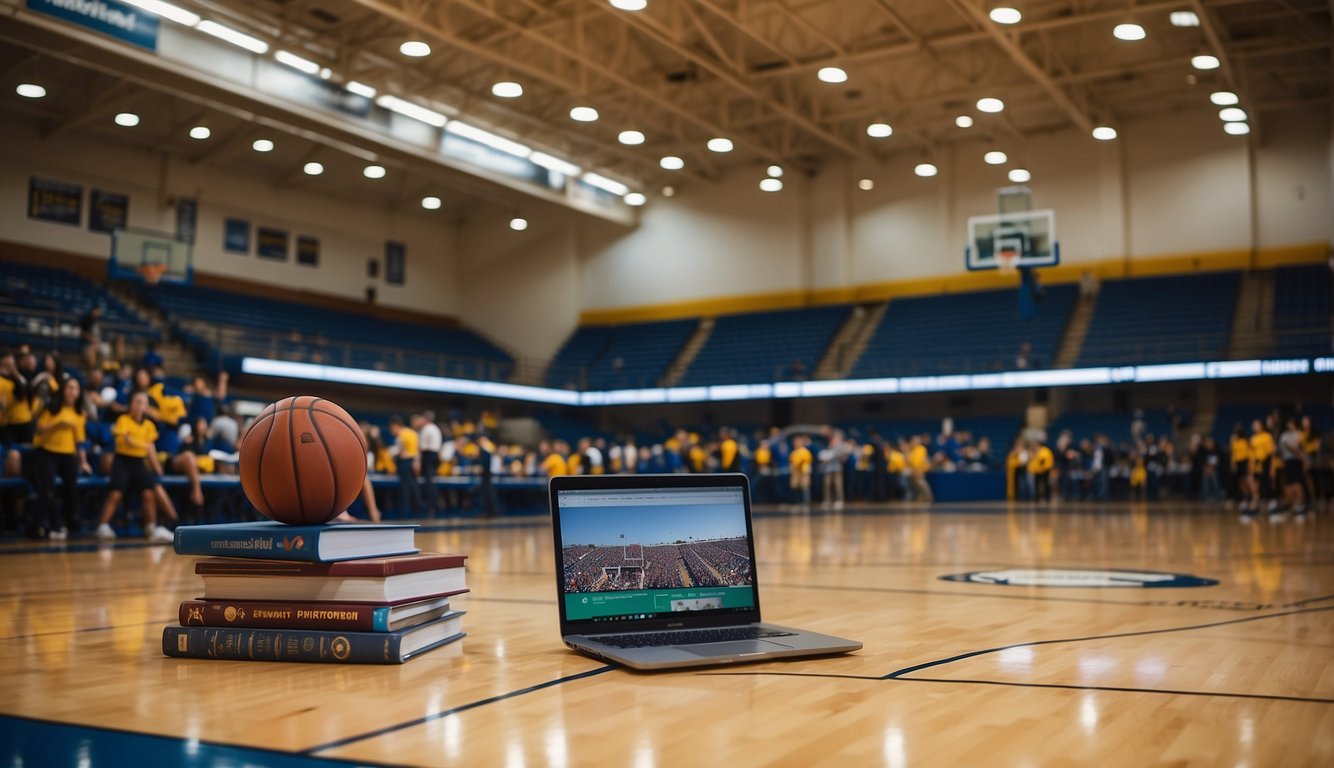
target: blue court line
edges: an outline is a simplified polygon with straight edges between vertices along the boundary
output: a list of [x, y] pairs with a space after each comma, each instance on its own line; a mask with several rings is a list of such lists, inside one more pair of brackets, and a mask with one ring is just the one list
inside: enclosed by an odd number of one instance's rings
[[618, 668], [611, 666], [604, 666], [598, 668], [560, 678], [466, 704], [409, 721], [378, 729], [365, 733], [313, 746], [297, 754], [310, 756], [315, 753], [345, 746], [403, 730], [487, 705], [538, 691], [568, 682], [584, 679], [605, 673]]

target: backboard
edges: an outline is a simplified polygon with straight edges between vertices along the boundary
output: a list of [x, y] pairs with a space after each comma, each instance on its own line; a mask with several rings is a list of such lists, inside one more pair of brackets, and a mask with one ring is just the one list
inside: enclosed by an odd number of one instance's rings
[[109, 274], [112, 278], [140, 280], [149, 283], [167, 282], [188, 285], [192, 280], [192, 264], [193, 244], [172, 234], [137, 228], [116, 229], [112, 234]]
[[968, 218], [968, 237], [965, 252], [967, 269], [975, 271], [1008, 268], [1047, 267], [1059, 265], [1060, 253], [1056, 232], [1054, 210], [1030, 210], [1031, 192], [1027, 187], [1015, 186], [998, 189], [998, 213], [973, 216]]

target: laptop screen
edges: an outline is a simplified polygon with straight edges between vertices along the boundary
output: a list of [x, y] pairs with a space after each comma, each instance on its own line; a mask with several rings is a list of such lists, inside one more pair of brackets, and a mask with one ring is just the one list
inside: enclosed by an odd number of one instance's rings
[[567, 621], [604, 622], [680, 618], [686, 613], [715, 617], [756, 611], [757, 606], [743, 486], [647, 488], [558, 489], [563, 598]]

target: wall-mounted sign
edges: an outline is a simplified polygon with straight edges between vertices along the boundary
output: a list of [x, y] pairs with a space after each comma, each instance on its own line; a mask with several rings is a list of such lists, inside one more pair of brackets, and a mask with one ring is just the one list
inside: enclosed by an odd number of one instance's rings
[[315, 267], [319, 266], [320, 248], [320, 244], [318, 239], [312, 236], [304, 235], [297, 236], [296, 259], [298, 264]]
[[249, 221], [235, 218], [226, 218], [224, 224], [224, 236], [223, 249], [228, 252], [248, 255], [250, 251], [250, 244], [251, 226]]
[[30, 184], [28, 206], [28, 218], [78, 226], [81, 222], [82, 186], [30, 176]]
[[127, 194], [114, 193], [94, 188], [90, 194], [90, 206], [88, 226], [89, 231], [110, 233], [116, 230], [125, 228], [128, 224], [128, 212], [129, 198]]
[[258, 256], [266, 259], [286, 261], [288, 257], [289, 235], [287, 231], [269, 227], [259, 226], [257, 230], [257, 241], [256, 252]]

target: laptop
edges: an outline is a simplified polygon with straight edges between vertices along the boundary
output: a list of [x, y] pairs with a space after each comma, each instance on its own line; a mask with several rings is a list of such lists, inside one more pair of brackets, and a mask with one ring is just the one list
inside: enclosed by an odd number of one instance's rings
[[644, 670], [715, 665], [848, 652], [863, 648], [860, 642], [762, 622], [748, 480], [743, 474], [674, 474], [670, 475], [599, 475], [554, 477], [549, 482], [561, 635], [566, 646], [588, 656]]

